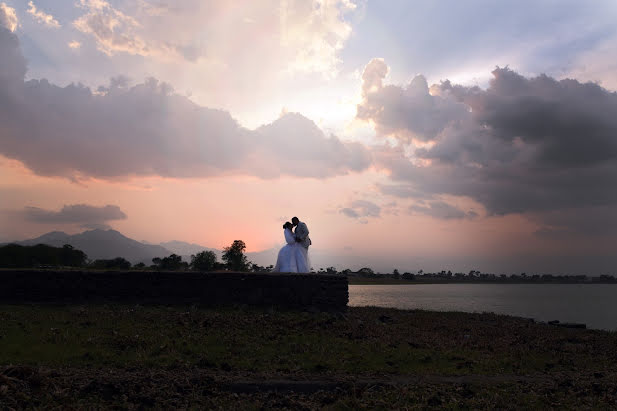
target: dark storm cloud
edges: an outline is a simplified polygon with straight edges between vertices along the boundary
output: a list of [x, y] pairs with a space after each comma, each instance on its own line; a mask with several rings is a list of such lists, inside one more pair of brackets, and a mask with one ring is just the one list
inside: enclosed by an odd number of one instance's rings
[[116, 205], [108, 205], [100, 207], [84, 204], [76, 204], [74, 205], [65, 205], [58, 211], [48, 210], [36, 207], [26, 207], [20, 213], [26, 221], [35, 223], [46, 224], [77, 224], [86, 228], [95, 228], [108, 227], [105, 222], [115, 220], [122, 220], [127, 218], [126, 214]]
[[[593, 83], [583, 83], [569, 79], [559, 81], [545, 75], [527, 78], [507, 68], [497, 68], [487, 89], [454, 85], [447, 81], [429, 88], [422, 87], [423, 95], [406, 92], [416, 80], [408, 87], [381, 84], [386, 71], [380, 62], [367, 65], [364, 77], [364, 100], [358, 107], [358, 116], [375, 124], [377, 129], [399, 140], [397, 147], [385, 146], [373, 153], [378, 165], [387, 170], [395, 184], [379, 186], [383, 193], [400, 197], [433, 199], [443, 194], [469, 197], [481, 203], [490, 215], [525, 213], [551, 228], [550, 216], [557, 210], [570, 210], [561, 214], [560, 225], [580, 232], [586, 225], [576, 222], [598, 207], [615, 210], [617, 202], [617, 95]], [[431, 144], [419, 146], [410, 143], [410, 135], [414, 142], [423, 141]], [[420, 106], [418, 101], [434, 101]], [[422, 126], [432, 122], [434, 128]]]
[[543, 75], [528, 79], [507, 68], [498, 68], [492, 72], [494, 77], [489, 88], [485, 91], [478, 89], [452, 86], [449, 82], [442, 83], [440, 87], [442, 92], [448, 92], [457, 100], [471, 107], [475, 122], [489, 127], [492, 136], [511, 143], [517, 139], [527, 144], [534, 145], [539, 149], [537, 161], [559, 167], [585, 167], [617, 159], [617, 95], [593, 83], [583, 83], [570, 79], [558, 81], [550, 77]]
[[8, 30], [0, 28], [0, 108], [0, 154], [21, 161], [37, 174], [49, 176], [115, 178], [136, 175], [156, 175], [172, 177], [201, 177], [237, 174], [272, 178], [282, 175], [322, 178], [366, 169], [371, 163], [370, 152], [361, 144], [344, 142], [333, 136], [328, 137], [310, 120], [299, 114], [290, 113], [256, 130], [249, 130], [240, 126], [227, 112], [198, 106], [185, 97], [175, 94], [170, 86], [154, 79], [129, 87], [125, 77], [114, 78], [108, 86], [102, 87], [95, 93], [82, 85], [56, 86], [43, 79], [24, 82], [26, 67], [17, 38]]
[[557, 239], [561, 237], [573, 234], [585, 237], [588, 236], [598, 236], [607, 237], [614, 236], [617, 231], [617, 214], [615, 206], [594, 206], [586, 208], [583, 213], [580, 209], [559, 209], [530, 216], [532, 220], [536, 220], [542, 224], [542, 228], [538, 230], [537, 235]]

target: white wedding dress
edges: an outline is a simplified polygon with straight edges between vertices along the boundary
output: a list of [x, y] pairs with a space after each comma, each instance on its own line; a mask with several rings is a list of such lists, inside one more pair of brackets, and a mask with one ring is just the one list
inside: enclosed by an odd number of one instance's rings
[[285, 229], [284, 233], [286, 244], [279, 252], [273, 272], [295, 273], [308, 273], [310, 270], [310, 264], [308, 258], [308, 250], [296, 242], [293, 232], [289, 229]]
[[308, 248], [306, 248], [299, 243], [296, 243], [294, 249], [297, 268], [297, 273], [306, 273], [310, 272], [310, 260], [308, 254]]
[[295, 250], [298, 246], [295, 240], [295, 237], [290, 229], [284, 229], [285, 240], [287, 244], [279, 251], [275, 267], [274, 266], [273, 272], [284, 272], [297, 273], [298, 271], [296, 259], [296, 250]]

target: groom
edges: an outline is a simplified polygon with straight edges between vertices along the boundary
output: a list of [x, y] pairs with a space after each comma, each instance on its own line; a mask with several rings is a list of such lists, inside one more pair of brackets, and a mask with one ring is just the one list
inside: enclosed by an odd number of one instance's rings
[[302, 245], [302, 246], [308, 250], [309, 247], [312, 243], [308, 235], [309, 231], [305, 223], [300, 221], [297, 217], [292, 217], [292, 224], [295, 228], [294, 233], [296, 241]]

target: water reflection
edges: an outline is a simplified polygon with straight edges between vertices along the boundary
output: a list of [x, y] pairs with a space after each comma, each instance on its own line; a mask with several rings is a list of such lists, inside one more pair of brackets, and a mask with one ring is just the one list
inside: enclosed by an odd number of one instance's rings
[[392, 307], [404, 309], [421, 309], [443, 311], [488, 312], [533, 318], [539, 321], [559, 320], [563, 322], [573, 322], [586, 323], [588, 328], [617, 330], [617, 284], [424, 284], [412, 285], [349, 285], [350, 306], [373, 306]]

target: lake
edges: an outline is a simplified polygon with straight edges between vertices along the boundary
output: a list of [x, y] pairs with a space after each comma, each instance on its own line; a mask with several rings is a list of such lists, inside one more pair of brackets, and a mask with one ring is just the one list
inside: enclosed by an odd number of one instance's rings
[[585, 323], [588, 328], [617, 330], [617, 284], [416, 284], [404, 284], [400, 285], [349, 285], [349, 306], [373, 306], [441, 311], [486, 312], [531, 318], [540, 321], [558, 320], [562, 322]]

